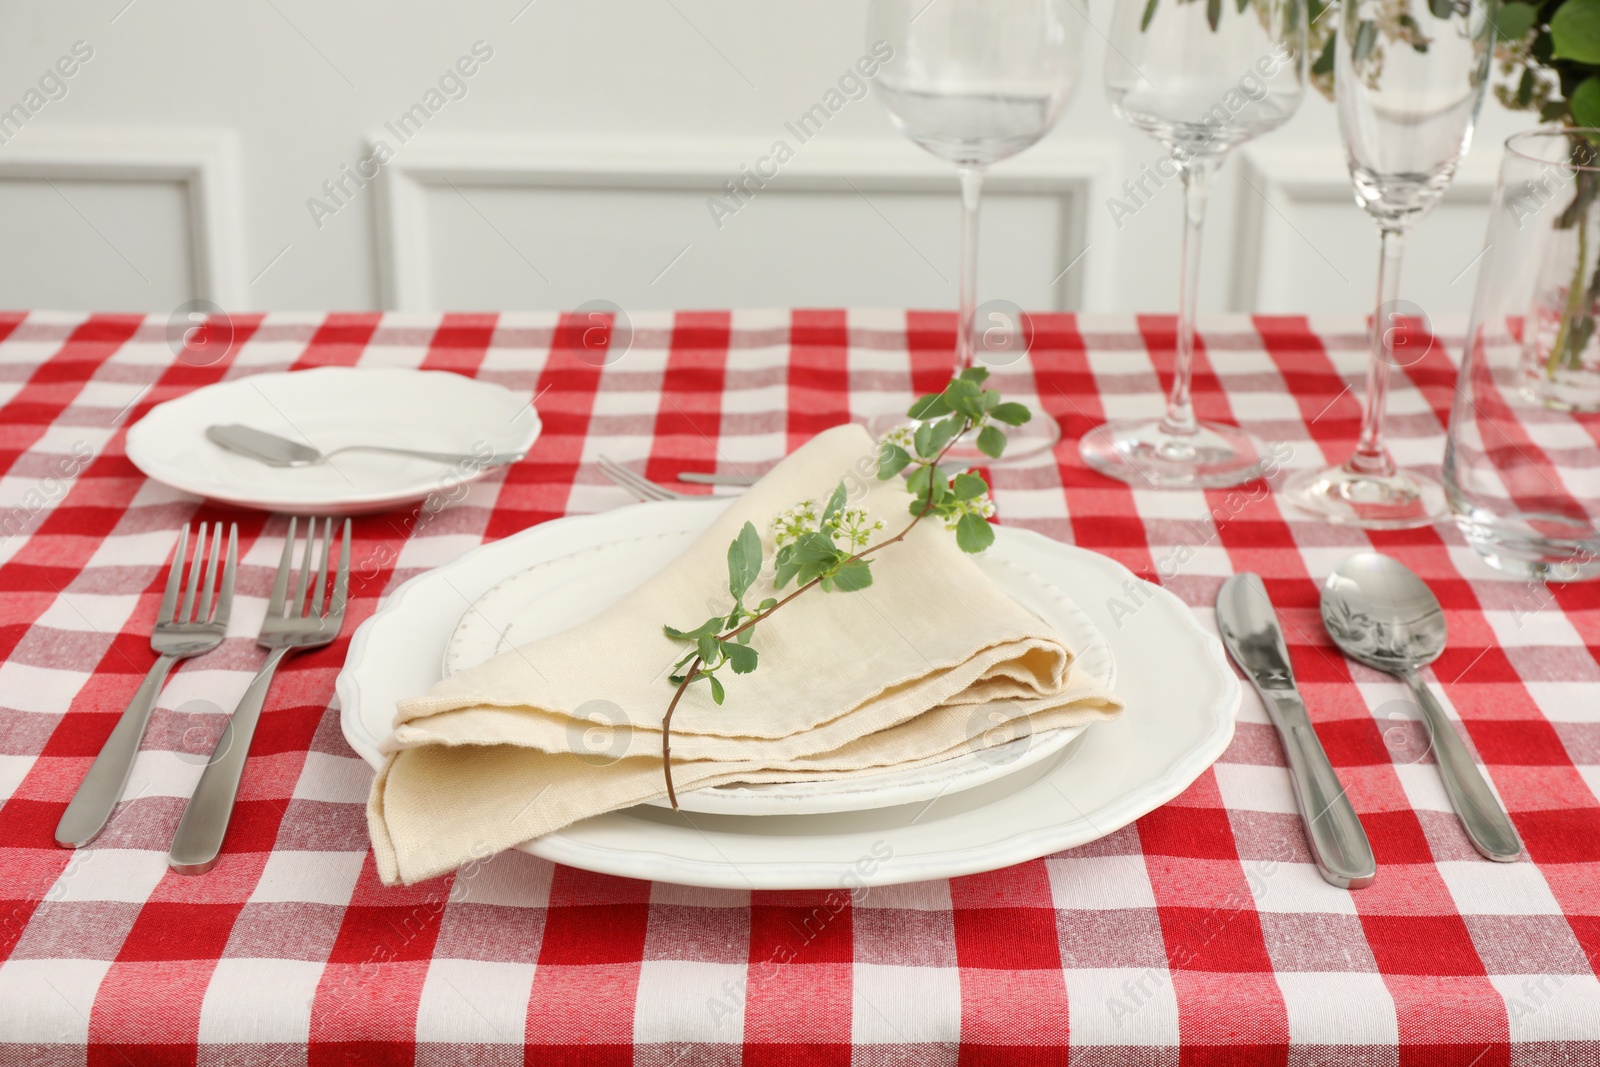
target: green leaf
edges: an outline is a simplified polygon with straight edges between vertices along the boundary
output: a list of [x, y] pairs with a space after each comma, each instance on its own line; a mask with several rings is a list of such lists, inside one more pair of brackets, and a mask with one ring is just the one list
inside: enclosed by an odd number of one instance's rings
[[992, 458], [999, 458], [1004, 452], [1006, 445], [1006, 437], [999, 429], [992, 425], [987, 425], [980, 431], [977, 441], [977, 446], [983, 454]]
[[709, 681], [713, 700], [719, 706], [723, 704], [725, 696], [725, 691], [720, 681], [713, 675], [706, 675]]
[[791, 557], [795, 562], [803, 564], [820, 560], [831, 560], [839, 558], [840, 552], [836, 545], [826, 534], [819, 532], [809, 532], [800, 536], [793, 546]]
[[924, 422], [917, 427], [914, 434], [914, 446], [919, 457], [926, 460], [931, 460], [937, 455], [938, 451], [933, 445], [933, 422]]
[[824, 511], [821, 522], [825, 530], [829, 522], [845, 505], [847, 498], [847, 493], [845, 485], [842, 480], [834, 491]]
[[988, 489], [987, 483], [981, 476], [970, 473], [960, 473], [955, 476], [953, 489], [956, 500], [967, 500], [974, 499], [984, 494]]
[[1337, 34], [1332, 34], [1328, 39], [1322, 51], [1311, 67], [1311, 74], [1320, 76], [1333, 73], [1335, 63], [1337, 42]]
[[936, 504], [950, 495], [949, 478], [942, 467], [936, 465], [930, 469], [929, 489]]
[[927, 464], [919, 467], [906, 478], [906, 486], [908, 491], [915, 495], [926, 495], [928, 490], [931, 468]]
[[1431, 13], [1438, 19], [1449, 19], [1455, 12], [1452, 0], [1428, 0], [1428, 6]]
[[699, 638], [697, 642], [697, 651], [703, 663], [709, 667], [714, 665], [718, 659], [721, 643], [712, 635], [707, 635]]
[[724, 650], [732, 669], [735, 674], [748, 674], [756, 669], [758, 660], [758, 651], [745, 645], [724, 643]]
[[885, 442], [881, 448], [878, 463], [877, 477], [881, 480], [888, 479], [903, 470], [911, 461], [911, 456], [906, 450], [897, 445]]
[[723, 622], [722, 617], [713, 617], [692, 631], [681, 631], [669, 626], [664, 626], [663, 629], [667, 636], [675, 640], [682, 640], [695, 641], [704, 636], [714, 635], [720, 632]]
[[1207, 20], [1210, 28], [1213, 32], [1217, 30], [1219, 26], [1222, 13], [1222, 5], [1221, 0], [1207, 0]]
[[749, 645], [755, 631], [753, 627], [739, 631], [734, 640], [740, 645]]
[[985, 367], [974, 365], [963, 370], [958, 377], [963, 380], [979, 385], [986, 381], [989, 376], [989, 370]]
[[1008, 402], [997, 405], [990, 413], [990, 417], [1002, 423], [1012, 426], [1019, 426], [1031, 420], [1032, 412], [1026, 405], [1016, 402]]
[[1369, 20], [1363, 20], [1358, 25], [1352, 45], [1352, 58], [1355, 63], [1361, 63], [1368, 57], [1377, 43], [1378, 33], [1377, 22]]
[[956, 530], [957, 545], [964, 551], [970, 553], [982, 552], [992, 544], [995, 536], [992, 526], [982, 516], [974, 514], [966, 514], [959, 520]]
[[927, 394], [917, 399], [908, 410], [908, 416], [919, 420], [935, 418], [949, 413], [950, 409], [949, 405], [942, 394]]
[[734, 541], [730, 543], [728, 554], [729, 584], [731, 593], [736, 601], [741, 600], [760, 573], [763, 555], [761, 539], [752, 522], [747, 521]]
[[854, 560], [842, 565], [831, 577], [836, 588], [842, 591], [856, 591], [870, 586], [873, 580], [868, 560]]
[[1501, 40], [1520, 40], [1534, 24], [1539, 11], [1534, 5], [1525, 3], [1506, 3], [1500, 7], [1497, 20], [1497, 32]]
[[978, 384], [964, 378], [955, 378], [948, 384], [943, 395], [952, 410], [974, 421], [980, 420], [983, 416], [984, 410], [981, 399], [981, 390]]
[[1148, 0], [1142, 15], [1140, 25], [1141, 32], [1146, 31], [1152, 20], [1157, 9], [1158, 4], [1158, 0]]
[[964, 420], [952, 416], [923, 426], [929, 430], [929, 440], [932, 450], [924, 455], [930, 459], [937, 457], [964, 428]]
[[765, 599], [757, 606], [757, 613], [764, 613], [777, 606], [778, 602], [777, 598], [770, 597]]
[[1569, 103], [1570, 112], [1576, 125], [1586, 127], [1600, 126], [1600, 76], [1591, 76], [1583, 81], [1573, 90]]

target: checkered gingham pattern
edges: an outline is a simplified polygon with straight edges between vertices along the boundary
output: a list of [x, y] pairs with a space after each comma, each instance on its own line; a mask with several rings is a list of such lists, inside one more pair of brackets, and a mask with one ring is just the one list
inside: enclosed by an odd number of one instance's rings
[[[1177, 800], [1096, 843], [985, 875], [844, 893], [713, 891], [607, 877], [508, 852], [462, 878], [384, 889], [369, 851], [363, 808], [372, 774], [343, 742], [332, 694], [351, 631], [404, 579], [535, 523], [626, 503], [593, 465], [602, 451], [667, 482], [680, 470], [770, 464], [820, 430], [938, 388], [948, 373], [954, 318], [946, 313], [806, 311], [635, 314], [627, 351], [597, 352], [589, 323], [551, 315], [240, 315], [230, 355], [207, 366], [174, 358], [161, 318], [13, 313], [0, 321], [0, 1062], [20, 1064], [648, 1064], [1476, 1064], [1600, 1064], [1600, 584], [1533, 586], [1487, 570], [1451, 527], [1369, 536], [1297, 518], [1266, 491], [1158, 492], [1125, 487], [1086, 470], [1074, 443], [1104, 417], [1154, 412], [1172, 362], [1169, 318], [1041, 316], [1030, 359], [998, 372], [1001, 388], [1055, 415], [1068, 439], [1051, 460], [992, 470], [1001, 520], [1105, 553], [1181, 596], [1209, 626], [1217, 586], [1236, 570], [1261, 572], [1282, 617], [1311, 714], [1381, 864], [1376, 886], [1353, 894], [1324, 885], [1310, 863], [1274, 731], [1249, 693], [1230, 749]], [[448, 369], [537, 395], [545, 431], [527, 460], [477, 483], [461, 502], [425, 519], [406, 509], [356, 520], [356, 574], [345, 632], [333, 646], [291, 659], [279, 673], [251, 754], [223, 862], [204, 878], [173, 875], [164, 858], [186, 794], [261, 655], [253, 643], [285, 520], [219, 509], [143, 478], [123, 455], [124, 429], [155, 404], [222, 378], [330, 364]], [[1317, 620], [1317, 583], [1345, 553], [1371, 544], [1423, 575], [1446, 606], [1452, 643], [1433, 671], [1527, 845], [1527, 859], [1507, 866], [1480, 860], [1457, 825], [1400, 685], [1335, 655]], [[1362, 323], [1283, 317], [1206, 321], [1195, 383], [1201, 416], [1238, 421], [1287, 448], [1288, 468], [1342, 459], [1357, 432]], [[231, 634], [220, 650], [179, 667], [161, 698], [124, 803], [93, 847], [73, 854], [51, 843], [62, 809], [151, 661], [147, 640], [177, 530], [195, 520], [238, 520], [243, 560]], [[1460, 338], [1444, 338], [1396, 380], [1391, 423], [1400, 460], [1437, 468]]]

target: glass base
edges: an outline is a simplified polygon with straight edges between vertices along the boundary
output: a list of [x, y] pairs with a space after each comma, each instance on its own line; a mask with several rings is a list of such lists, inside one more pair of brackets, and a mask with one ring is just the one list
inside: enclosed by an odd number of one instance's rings
[[[1502, 514], [1486, 508], [1476, 508], [1447, 485], [1446, 491], [1459, 529], [1466, 540], [1490, 567], [1535, 583], [1562, 583], [1600, 578], [1600, 531], [1588, 523], [1575, 521], [1569, 516]], [[1543, 596], [1524, 598], [1535, 602], [1519, 606], [1526, 611], [1542, 606]]]
[[1399, 530], [1425, 527], [1443, 519], [1448, 513], [1444, 490], [1436, 480], [1414, 471], [1396, 470], [1392, 475], [1364, 474], [1345, 465], [1319, 471], [1303, 471], [1291, 477], [1283, 486], [1283, 495], [1300, 510], [1332, 523], [1372, 530]]
[[[1048, 414], [1035, 410], [1030, 421], [1018, 427], [1001, 426], [1007, 437], [1007, 447], [1000, 460], [993, 459], [979, 451], [973, 441], [966, 439], [956, 442], [946, 454], [946, 463], [970, 466], [992, 466], [1013, 463], [1049, 452], [1061, 440], [1061, 431], [1058, 423]], [[883, 413], [869, 417], [866, 424], [868, 430], [876, 440], [900, 426], [915, 425], [916, 421], [906, 416], [903, 411]]]
[[1080, 453], [1087, 464], [1101, 473], [1139, 487], [1170, 488], [1219, 488], [1243, 484], [1261, 477], [1266, 449], [1259, 439], [1235, 426], [1201, 421], [1195, 434], [1177, 435], [1164, 431], [1159, 421], [1126, 421], [1107, 422], [1084, 436], [1080, 442]]

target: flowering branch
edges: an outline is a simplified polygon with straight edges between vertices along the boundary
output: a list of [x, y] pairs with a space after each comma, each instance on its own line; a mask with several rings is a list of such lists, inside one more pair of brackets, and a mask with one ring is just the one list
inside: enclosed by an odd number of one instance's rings
[[918, 423], [895, 430], [880, 442], [877, 477], [883, 481], [902, 473], [913, 498], [908, 507], [912, 520], [894, 536], [869, 545], [872, 535], [886, 528], [863, 508], [848, 507], [846, 485], [841, 481], [820, 513], [814, 500], [805, 500], [779, 514], [772, 523], [776, 591], [795, 581], [797, 587], [783, 598], [769, 597], [750, 610], [743, 601], [765, 563], [762, 540], [753, 523], [747, 521], [728, 548], [728, 586], [734, 605], [727, 615], [713, 616], [692, 631], [663, 627], [668, 637], [693, 645], [668, 675], [676, 688], [662, 721], [662, 758], [669, 802], [677, 808], [670, 753], [671, 719], [689, 686], [704, 678], [716, 705], [724, 703], [727, 689], [717, 674], [726, 667], [735, 675], [752, 673], [759, 664], [759, 651], [751, 645], [756, 626], [808, 590], [852, 592], [872, 585], [871, 556], [903, 540], [928, 515], [937, 515], [956, 536], [958, 546], [970, 554], [985, 550], [995, 538], [987, 519], [994, 513], [987, 482], [969, 470], [951, 474], [942, 465], [952, 447], [968, 433], [977, 430], [977, 448], [994, 459], [1003, 455], [1007, 439], [999, 425], [1018, 426], [1032, 418], [1026, 405], [1002, 401], [997, 391], [983, 388], [988, 370], [975, 366], [954, 377], [942, 392], [920, 397], [907, 412]]

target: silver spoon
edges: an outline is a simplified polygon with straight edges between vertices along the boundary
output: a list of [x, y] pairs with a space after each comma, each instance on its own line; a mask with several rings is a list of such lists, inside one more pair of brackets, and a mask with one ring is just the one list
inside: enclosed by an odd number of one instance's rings
[[1512, 862], [1523, 850], [1518, 834], [1475, 763], [1467, 746], [1417, 671], [1438, 658], [1446, 644], [1446, 621], [1440, 604], [1423, 581], [1402, 563], [1377, 553], [1361, 552], [1342, 561], [1324, 583], [1320, 609], [1327, 632], [1347, 656], [1372, 668], [1395, 675], [1409, 684], [1423, 712], [1445, 789], [1469, 838], [1481, 854], [1494, 861]]
[[238, 424], [208, 426], [206, 430], [207, 439], [225, 449], [275, 467], [304, 467], [326, 462], [330, 456], [347, 451], [374, 451], [413, 457], [451, 465], [470, 465], [480, 468], [490, 468], [516, 463], [527, 453], [485, 457], [471, 454], [437, 452], [372, 445], [355, 445], [338, 448], [325, 453], [309, 445], [297, 442], [266, 431]]

